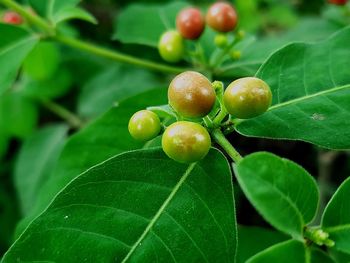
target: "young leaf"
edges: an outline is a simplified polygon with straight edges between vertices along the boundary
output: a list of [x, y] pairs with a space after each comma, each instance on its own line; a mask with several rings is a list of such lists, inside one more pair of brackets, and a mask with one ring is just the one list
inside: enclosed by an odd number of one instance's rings
[[66, 20], [75, 19], [79, 19], [87, 21], [87, 22], [96, 23], [96, 19], [93, 16], [77, 6], [81, 0], [52, 0], [48, 1], [36, 0], [28, 0], [31, 6], [39, 15], [43, 16], [48, 19], [55, 24]]
[[68, 131], [68, 127], [64, 125], [55, 125], [46, 127], [38, 131], [25, 141], [20, 151], [15, 167], [14, 179], [23, 215], [26, 215], [33, 207], [37, 200], [39, 189], [49, 178], [60, 153], [63, 147], [66, 135]]
[[44, 210], [56, 194], [73, 179], [79, 174], [91, 167], [117, 154], [134, 149], [141, 148], [143, 144], [134, 140], [129, 134], [128, 129], [128, 123], [131, 116], [137, 111], [143, 109], [152, 104], [156, 105], [166, 103], [166, 89], [156, 89], [138, 95], [121, 102], [118, 106], [113, 108], [101, 117], [70, 138], [67, 142], [60, 156], [52, 176], [50, 179], [38, 194], [38, 201], [36, 205], [29, 215], [22, 221], [18, 228], [17, 233], [22, 232], [29, 222]]
[[236, 176], [243, 191], [253, 205], [268, 222], [279, 230], [301, 240], [302, 236], [303, 227], [314, 218], [318, 205], [319, 192], [315, 181], [308, 172], [298, 165], [290, 161], [269, 153], [260, 152], [252, 154], [246, 157], [234, 167]]
[[242, 226], [238, 226], [238, 242], [237, 259], [237, 263], [245, 263], [247, 259], [267, 248], [271, 246], [280, 242], [286, 241], [288, 237], [285, 235], [279, 232], [259, 227]]
[[145, 150], [125, 153], [110, 159], [82, 174], [61, 191], [45, 212], [32, 223], [15, 243], [3, 258], [3, 263], [19, 261], [35, 262], [137, 262], [234, 262], [236, 247], [236, 228], [234, 203], [230, 169], [226, 159], [219, 151], [213, 149], [203, 161], [188, 165], [180, 164], [171, 160], [159, 149]]
[[307, 263], [310, 261], [307, 259], [305, 246], [302, 242], [294, 240], [290, 240], [273, 246], [265, 250], [250, 258], [246, 263], [270, 263], [274, 262], [293, 263]]
[[38, 37], [30, 34], [30, 33], [23, 29], [18, 27], [5, 24], [0, 24], [0, 86], [0, 94], [2, 93], [11, 86], [16, 77], [18, 70], [24, 59], [27, 55], [33, 48], [38, 41]]
[[335, 242], [335, 249], [350, 254], [350, 204], [349, 200], [350, 192], [350, 178], [349, 178], [343, 182], [343, 183], [336, 192], [328, 204], [324, 212], [322, 220], [322, 228], [330, 234], [330, 239]]
[[177, 13], [183, 8], [187, 6], [187, 4], [182, 2], [177, 2], [164, 5], [143, 5], [137, 4], [129, 5], [119, 16], [116, 22], [116, 29], [113, 38], [125, 43], [139, 44], [146, 45], [153, 47], [157, 47], [160, 36], [167, 30], [175, 29], [175, 22]]
[[262, 66], [256, 76], [266, 81], [272, 89], [273, 95], [273, 105], [268, 112], [256, 118], [241, 121], [236, 128], [238, 132], [248, 136], [302, 140], [324, 147], [334, 149], [350, 149], [350, 132], [348, 128], [350, 121], [350, 79], [347, 69], [350, 65], [350, 53], [348, 49], [350, 42], [350, 28], [346, 28], [325, 41], [320, 43], [314, 44], [294, 43], [274, 53]]

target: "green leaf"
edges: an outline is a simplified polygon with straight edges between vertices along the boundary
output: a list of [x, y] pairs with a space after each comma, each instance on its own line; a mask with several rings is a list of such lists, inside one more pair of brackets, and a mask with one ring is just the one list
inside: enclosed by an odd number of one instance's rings
[[237, 263], [245, 263], [247, 259], [261, 251], [277, 243], [287, 240], [287, 236], [279, 232], [259, 227], [239, 226], [238, 229], [238, 244], [237, 259]]
[[137, 111], [143, 109], [152, 104], [165, 104], [167, 99], [166, 89], [156, 89], [133, 97], [121, 102], [118, 106], [113, 108], [101, 117], [71, 137], [67, 142], [60, 156], [52, 177], [46, 184], [38, 194], [39, 201], [31, 212], [21, 223], [18, 228], [17, 233], [22, 232], [29, 222], [44, 210], [57, 193], [78, 175], [93, 166], [117, 154], [134, 149], [141, 148], [143, 144], [134, 140], [129, 134], [128, 129], [128, 123], [131, 116]]
[[188, 4], [181, 2], [176, 2], [163, 5], [146, 5], [136, 4], [130, 5], [119, 15], [115, 25], [115, 32], [113, 38], [125, 43], [139, 44], [153, 47], [157, 47], [161, 34], [168, 30], [175, 28], [175, 22], [177, 13]]
[[291, 161], [279, 157], [269, 153], [261, 152], [252, 154], [246, 157], [234, 167], [236, 176], [243, 191], [249, 200], [262, 216], [272, 225], [281, 231], [291, 235], [296, 238], [302, 240], [303, 227], [314, 218], [318, 206], [319, 192], [315, 181], [306, 170]]
[[148, 110], [152, 111], [158, 115], [159, 117], [166, 118], [175, 118], [177, 117], [175, 112], [174, 111], [169, 105], [170, 104], [164, 104], [166, 105], [155, 106], [147, 107]]
[[156, 75], [141, 69], [137, 69], [127, 66], [118, 66], [110, 68], [102, 72], [90, 80], [84, 87], [79, 97], [78, 106], [78, 110], [80, 114], [86, 117], [95, 117], [102, 114], [114, 105], [127, 98], [164, 85], [157, 77]]
[[249, 259], [246, 263], [270, 263], [274, 262], [293, 263], [307, 263], [308, 261], [306, 255], [305, 247], [303, 243], [295, 240], [291, 240], [273, 246], [263, 251]]
[[234, 262], [236, 247], [236, 233], [235, 212], [230, 170], [226, 158], [218, 151], [213, 149], [203, 161], [189, 165], [179, 164], [171, 160], [159, 148], [154, 150], [144, 150], [126, 153], [112, 158], [89, 170], [70, 183], [55, 199], [44, 213], [33, 222], [4, 256], [3, 263], [16, 261], [35, 262], [42, 261], [49, 262], [78, 262], [86, 260], [92, 262]]
[[35, 80], [45, 80], [50, 79], [54, 75], [58, 68], [61, 60], [59, 49], [55, 43], [47, 42], [41, 42], [32, 50], [24, 61], [23, 66], [23, 71]]
[[256, 76], [266, 81], [271, 87], [273, 94], [273, 104], [268, 112], [256, 118], [241, 121], [236, 128], [239, 133], [249, 136], [301, 140], [332, 149], [350, 149], [350, 131], [348, 127], [350, 116], [350, 76], [346, 70], [350, 65], [350, 52], [348, 48], [350, 41], [350, 28], [346, 28], [325, 41], [315, 44], [294, 43], [280, 50], [271, 56], [260, 69]]
[[234, 77], [251, 76], [255, 74], [259, 68], [270, 55], [275, 51], [292, 42], [313, 42], [323, 40], [341, 28], [341, 27], [322, 18], [308, 17], [300, 20], [299, 24], [288, 31], [280, 34], [258, 38], [254, 36], [248, 36], [241, 42], [236, 45], [235, 49], [241, 51], [242, 55], [240, 59], [235, 61], [227, 60], [220, 70], [221, 70], [220, 76], [229, 77]]
[[47, 126], [39, 130], [25, 141], [19, 152], [19, 155], [15, 167], [15, 172], [14, 176], [15, 184], [17, 190], [22, 212], [23, 215], [27, 215], [37, 201], [38, 193], [42, 185], [48, 180], [57, 161], [59, 155], [63, 147], [68, 129], [68, 127], [64, 125]]
[[39, 118], [37, 105], [31, 100], [27, 98], [17, 91], [10, 91], [0, 97], [0, 127], [4, 133], [5, 133], [9, 136], [13, 136], [21, 139], [26, 137], [32, 134], [37, 125], [38, 119]]
[[313, 248], [312, 250], [311, 248], [311, 259], [310, 263], [335, 263], [335, 261], [327, 254], [323, 251], [322, 250]]
[[350, 254], [350, 204], [349, 200], [350, 190], [350, 178], [346, 179], [333, 196], [326, 208], [323, 215], [322, 222], [322, 228], [330, 234], [330, 239], [335, 242], [335, 249]]
[[18, 70], [27, 54], [30, 52], [37, 42], [38, 40], [37, 36], [32, 35], [24, 29], [18, 27], [5, 24], [0, 24], [0, 86], [0, 94], [9, 88], [13, 83], [16, 77]]
[[43, 16], [51, 21], [52, 23], [57, 24], [63, 21], [74, 19], [79, 19], [87, 21], [87, 22], [96, 23], [96, 19], [92, 15], [81, 9], [76, 6], [82, 1], [80, 0], [50, 0], [46, 1], [38, 0], [27, 0], [32, 7], [39, 15]]

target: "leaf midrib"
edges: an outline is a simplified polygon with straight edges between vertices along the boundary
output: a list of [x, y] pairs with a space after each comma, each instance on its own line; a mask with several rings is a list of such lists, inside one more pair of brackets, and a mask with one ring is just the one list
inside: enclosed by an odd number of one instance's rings
[[332, 233], [342, 231], [350, 231], [350, 223], [348, 224], [341, 225], [330, 227], [325, 227], [325, 230], [328, 232]]
[[155, 224], [166, 208], [178, 191], [183, 184], [191, 173], [191, 172], [194, 168], [196, 164], [197, 163], [194, 163], [190, 165], [189, 166], [174, 188], [169, 195], [153, 218], [151, 220], [139, 238], [134, 244], [127, 255], [125, 257], [121, 263], [125, 263], [130, 258], [144, 238], [145, 238]]

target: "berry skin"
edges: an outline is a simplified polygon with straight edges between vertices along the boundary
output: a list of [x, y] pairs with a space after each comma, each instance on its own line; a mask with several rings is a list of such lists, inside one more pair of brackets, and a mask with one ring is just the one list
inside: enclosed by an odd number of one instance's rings
[[262, 80], [257, 78], [251, 77], [242, 78], [232, 82], [225, 91], [224, 96], [224, 103], [227, 110], [233, 117], [243, 119], [253, 118], [266, 112], [270, 105], [271, 105], [272, 95], [271, 91], [268, 85]]
[[328, 0], [328, 3], [336, 5], [345, 5], [347, 2], [347, 0]]
[[10, 11], [7, 11], [3, 16], [3, 22], [8, 24], [19, 25], [23, 23], [23, 19], [18, 13]]
[[199, 73], [192, 71], [188, 71], [180, 74], [175, 77], [172, 81], [169, 86], [168, 93], [168, 97], [169, 103], [176, 112], [185, 117], [190, 118], [198, 118], [206, 116], [210, 112], [214, 105], [216, 98], [215, 92], [210, 81], [203, 75]]
[[178, 162], [183, 163], [191, 163], [196, 162], [204, 158], [207, 154], [211, 146], [211, 139], [209, 134], [207, 130], [199, 124], [191, 122], [183, 121], [182, 121], [171, 124], [165, 131], [162, 138], [162, 146], [165, 153], [172, 159]]
[[158, 135], [161, 129], [160, 120], [158, 116], [153, 112], [148, 110], [142, 110], [137, 112], [131, 117], [131, 118], [129, 122], [128, 127], [129, 132], [134, 139], [145, 142], [154, 138]]
[[184, 47], [183, 39], [179, 33], [176, 31], [172, 30], [164, 33], [161, 37], [158, 45], [158, 49], [161, 56], [165, 61], [173, 63], [178, 62], [183, 58], [185, 48]]
[[199, 38], [203, 32], [205, 27], [205, 22], [200, 10], [196, 8], [190, 7], [191, 8], [186, 8], [180, 11], [181, 12], [177, 15], [176, 22], [177, 30], [179, 31], [183, 38], [187, 39], [194, 40]]
[[212, 5], [209, 9], [206, 16], [206, 21], [209, 26], [213, 29], [220, 32], [227, 32], [232, 31], [235, 27], [237, 23], [237, 14], [234, 8], [229, 3], [223, 2], [217, 2]]

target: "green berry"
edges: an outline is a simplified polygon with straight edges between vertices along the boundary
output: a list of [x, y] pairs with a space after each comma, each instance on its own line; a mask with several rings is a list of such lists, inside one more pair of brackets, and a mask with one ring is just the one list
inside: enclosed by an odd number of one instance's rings
[[189, 122], [185, 121], [182, 121], [171, 124], [165, 131], [162, 138], [162, 146], [165, 153], [172, 159], [178, 162], [183, 163], [191, 163], [196, 162], [204, 158], [207, 154], [211, 146], [211, 141], [210, 136], [208, 132], [204, 127], [197, 123]]
[[233, 60], [239, 60], [241, 57], [241, 51], [237, 50], [232, 50], [234, 51], [230, 52], [230, 55]]
[[173, 63], [178, 62], [183, 58], [185, 49], [184, 44], [183, 38], [182, 37], [177, 31], [173, 30], [172, 31], [168, 31], [163, 34], [159, 40], [158, 49], [161, 56], [165, 61]]
[[160, 120], [158, 116], [153, 112], [148, 110], [142, 110], [137, 112], [131, 117], [129, 122], [128, 127], [129, 132], [133, 138], [139, 141], [147, 141], [152, 139], [156, 137], [159, 133], [161, 129]]
[[223, 34], [217, 34], [215, 37], [214, 42], [217, 47], [221, 48], [225, 48], [228, 44], [228, 40], [227, 35]]
[[255, 117], [262, 114], [267, 111], [271, 103], [272, 98], [272, 94], [269, 86], [262, 80], [257, 78], [252, 77], [248, 77], [239, 79], [231, 83], [225, 91], [224, 96], [224, 103], [227, 110], [234, 118], [246, 119]]
[[210, 81], [203, 75], [199, 73], [192, 71], [188, 71], [180, 74], [175, 77], [169, 85], [168, 94], [169, 103], [176, 112], [185, 117], [190, 118], [198, 118], [206, 116], [210, 112], [214, 105], [216, 98], [215, 92]]

